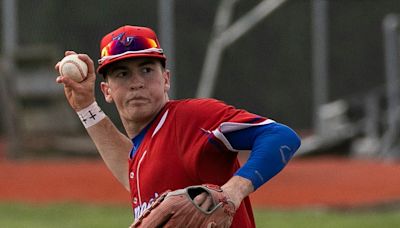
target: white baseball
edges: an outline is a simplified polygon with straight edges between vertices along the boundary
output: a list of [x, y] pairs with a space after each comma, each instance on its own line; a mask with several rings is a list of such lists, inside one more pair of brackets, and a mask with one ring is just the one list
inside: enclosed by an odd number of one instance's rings
[[68, 77], [77, 82], [81, 82], [82, 81], [87, 77], [88, 71], [88, 67], [86, 63], [80, 59], [79, 59], [77, 54], [73, 54], [65, 57], [61, 60], [59, 67], [59, 71], [60, 75]]

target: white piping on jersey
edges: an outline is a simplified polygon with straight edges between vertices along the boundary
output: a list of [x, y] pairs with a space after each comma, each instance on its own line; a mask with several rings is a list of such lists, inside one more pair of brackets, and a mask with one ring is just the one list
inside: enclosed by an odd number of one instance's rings
[[152, 137], [159, 131], [165, 122], [166, 118], [168, 114], [168, 110], [169, 111], [168, 109], [163, 115], [155, 129], [152, 135]]
[[[144, 158], [147, 153], [147, 150], [145, 150], [138, 163], [136, 170], [136, 185], [138, 193], [138, 197], [139, 205], [141, 205], [142, 204], [140, 186], [140, 177], [139, 172], [141, 164]], [[155, 129], [152, 134], [152, 137], [159, 131], [165, 122], [169, 110], [167, 110], [163, 115]]]
[[138, 194], [139, 205], [143, 204], [142, 203], [141, 199], [140, 186], [140, 181], [139, 176], [140, 178], [139, 171], [142, 161], [147, 153], [147, 150], [145, 150], [143, 154], [138, 163], [136, 171], [136, 182]]
[[274, 120], [268, 119], [262, 122], [253, 124], [254, 123], [245, 123], [225, 122], [221, 123], [218, 128], [212, 131], [215, 137], [222, 141], [228, 150], [232, 151], [237, 152], [243, 151], [241, 150], [234, 149], [230, 143], [225, 136], [224, 133], [227, 133], [244, 129], [255, 126], [258, 126], [270, 124], [275, 122]]

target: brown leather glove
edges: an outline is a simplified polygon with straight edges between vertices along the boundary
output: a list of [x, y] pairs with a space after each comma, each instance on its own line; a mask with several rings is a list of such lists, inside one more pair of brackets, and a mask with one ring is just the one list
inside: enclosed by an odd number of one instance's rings
[[[203, 227], [212, 228], [210, 227], [226, 228], [230, 227], [235, 213], [235, 207], [233, 203], [226, 195], [219, 186], [206, 184], [204, 185], [192, 186], [174, 191], [168, 191], [159, 196], [153, 203], [130, 227], [152, 228], [161, 227], [167, 228], [170, 227], [178, 228], [189, 227]], [[212, 198], [212, 205], [206, 210], [203, 209], [194, 202], [194, 198], [203, 193], [205, 193]]]

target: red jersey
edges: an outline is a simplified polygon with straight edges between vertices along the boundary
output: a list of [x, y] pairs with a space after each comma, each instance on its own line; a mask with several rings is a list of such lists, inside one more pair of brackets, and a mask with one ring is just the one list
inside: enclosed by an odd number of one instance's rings
[[[169, 189], [174, 190], [184, 188], [188, 186], [208, 183], [222, 186], [229, 180], [240, 166], [237, 157], [237, 152], [228, 147], [218, 132], [222, 123], [243, 123], [250, 124], [266, 122], [267, 119], [240, 109], [236, 109], [221, 102], [213, 99], [187, 99], [189, 100], [171, 101], [167, 103], [150, 125], [139, 147], [134, 155], [129, 161], [129, 178], [132, 204], [136, 220], [158, 195]], [[253, 214], [249, 198], [247, 196], [237, 210], [231, 227], [243, 228], [255, 226]]]

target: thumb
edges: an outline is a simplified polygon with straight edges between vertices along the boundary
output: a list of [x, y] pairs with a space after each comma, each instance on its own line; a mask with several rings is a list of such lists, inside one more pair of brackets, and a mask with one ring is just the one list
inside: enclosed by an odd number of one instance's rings
[[74, 90], [78, 88], [79, 87], [79, 83], [75, 82], [75, 81], [65, 76], [59, 76], [56, 78], [56, 82], [60, 84], [64, 84], [65, 87], [68, 87]]

